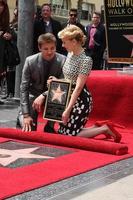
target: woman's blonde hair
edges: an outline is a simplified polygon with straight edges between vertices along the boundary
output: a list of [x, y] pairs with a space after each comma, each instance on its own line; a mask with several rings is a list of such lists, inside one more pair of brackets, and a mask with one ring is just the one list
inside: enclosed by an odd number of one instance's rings
[[75, 25], [70, 25], [66, 27], [64, 29], [58, 33], [58, 37], [61, 39], [67, 38], [67, 39], [71, 40], [75, 39], [75, 40], [83, 45], [84, 45], [86, 38], [86, 37], [81, 29]]

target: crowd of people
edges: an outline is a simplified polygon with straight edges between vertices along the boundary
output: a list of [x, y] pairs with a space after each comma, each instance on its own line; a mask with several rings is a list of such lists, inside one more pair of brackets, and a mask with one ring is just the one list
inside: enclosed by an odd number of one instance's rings
[[[22, 73], [22, 79], [20, 87], [20, 106], [21, 108], [17, 120], [17, 126], [22, 128], [23, 131], [33, 131], [37, 130], [37, 124], [38, 112], [40, 112], [42, 107], [45, 103], [48, 87], [51, 81], [61, 79], [72, 81], [72, 87], [71, 96], [68, 104], [62, 115], [62, 123], [60, 123], [58, 133], [60, 134], [84, 137], [94, 137], [100, 134], [105, 134], [107, 138], [113, 138], [115, 142], [120, 142], [121, 136], [115, 129], [112, 123], [108, 121], [94, 123], [94, 126], [87, 128], [85, 126], [92, 108], [93, 103], [91, 94], [86, 85], [87, 78], [92, 70], [98, 70], [102, 69], [103, 54], [106, 47], [105, 38], [105, 27], [100, 21], [100, 13], [96, 12], [93, 13], [91, 25], [84, 27], [78, 20], [78, 13], [76, 9], [70, 9], [67, 23], [62, 24], [53, 18], [51, 14], [52, 12], [50, 4], [42, 4], [39, 15], [36, 12], [33, 27], [33, 55], [26, 58]], [[9, 10], [7, 5], [4, 0], [0, 0], [0, 45], [4, 47], [4, 42], [7, 40], [15, 40], [15, 34], [16, 36], [15, 28], [12, 23], [12, 29], [9, 20]], [[0, 58], [0, 75], [4, 70], [8, 74], [10, 66], [4, 66], [4, 49], [2, 56]], [[54, 122], [48, 121], [44, 129], [45, 132], [55, 133]], [[5, 22], [6, 16], [7, 18], [6, 24]], [[16, 12], [14, 12], [15, 16]]]

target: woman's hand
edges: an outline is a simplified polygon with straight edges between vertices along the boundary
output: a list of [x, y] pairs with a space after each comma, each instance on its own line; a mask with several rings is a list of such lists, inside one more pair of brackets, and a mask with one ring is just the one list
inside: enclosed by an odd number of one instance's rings
[[11, 40], [12, 39], [12, 35], [10, 33], [6, 32], [3, 36], [4, 39], [7, 40]]
[[65, 110], [62, 115], [62, 120], [64, 125], [66, 125], [69, 119], [70, 113], [70, 111], [66, 110]]
[[41, 112], [41, 109], [45, 99], [45, 98], [42, 94], [38, 96], [34, 101], [32, 105], [33, 109], [34, 109], [38, 112]]

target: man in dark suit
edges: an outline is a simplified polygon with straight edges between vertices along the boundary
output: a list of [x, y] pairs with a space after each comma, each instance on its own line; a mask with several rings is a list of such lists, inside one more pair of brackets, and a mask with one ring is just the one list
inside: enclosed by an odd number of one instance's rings
[[[67, 22], [63, 23], [62, 26], [64, 28], [67, 26], [72, 25], [70, 24], [78, 26], [83, 32], [86, 36], [85, 28], [78, 20], [78, 13], [77, 9], [73, 8], [71, 8], [69, 12], [69, 14]], [[65, 48], [62, 48], [62, 53], [65, 55], [67, 55], [67, 52]]]
[[93, 61], [93, 64], [92, 69], [94, 70], [98, 70], [102, 69], [103, 54], [106, 47], [105, 26], [100, 22], [100, 17], [101, 17], [100, 13], [96, 12], [94, 12], [92, 18], [92, 23], [86, 27], [86, 33], [87, 37], [86, 46], [86, 54], [92, 57]]
[[[20, 88], [20, 99], [21, 111], [19, 114], [18, 118], [18, 122], [23, 130], [23, 131], [27, 131], [36, 130], [37, 128], [37, 123], [38, 111], [41, 111], [41, 106], [44, 102], [45, 101], [45, 97], [44, 93], [47, 89], [47, 81], [49, 77], [50, 76], [54, 76], [58, 78], [62, 78], [63, 76], [62, 71], [62, 67], [64, 63], [66, 58], [65, 56], [58, 53], [56, 53], [56, 39], [54, 35], [50, 33], [46, 33], [39, 36], [38, 41], [38, 45], [40, 52], [34, 55], [27, 57], [23, 68], [21, 85]], [[52, 132], [54, 131], [53, 127], [54, 123], [48, 121], [48, 122], [44, 128], [44, 131], [48, 132]]]
[[33, 53], [35, 53], [39, 52], [37, 40], [38, 40], [39, 35], [46, 33], [54, 33], [52, 34], [56, 37], [57, 41], [57, 52], [61, 53], [62, 45], [61, 41], [58, 37], [58, 32], [62, 30], [62, 26], [61, 26], [60, 22], [59, 22], [51, 17], [51, 8], [50, 4], [43, 4], [41, 8], [41, 17], [43, 18], [39, 19], [35, 19], [34, 23], [33, 32]]
[[71, 24], [78, 26], [84, 33], [85, 35], [85, 27], [79, 22], [77, 16], [78, 18], [78, 13], [77, 9], [73, 8], [71, 8], [69, 12], [69, 17], [67, 22], [62, 25], [64, 29], [67, 25], [68, 26]]

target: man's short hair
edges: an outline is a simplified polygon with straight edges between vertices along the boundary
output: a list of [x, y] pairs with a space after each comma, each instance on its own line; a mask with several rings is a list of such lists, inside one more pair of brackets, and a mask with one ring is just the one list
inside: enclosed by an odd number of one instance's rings
[[101, 13], [97, 11], [94, 11], [93, 14], [98, 15], [101, 19]]
[[38, 38], [38, 46], [41, 47], [44, 42], [47, 43], [55, 43], [56, 46], [57, 40], [56, 42], [56, 37], [51, 33], [44, 33], [46, 34], [41, 34]]
[[71, 12], [75, 12], [77, 15], [78, 12], [76, 8], [71, 8], [69, 11], [69, 15], [70, 13]]
[[50, 12], [52, 10], [51, 5], [52, 4], [47, 3], [43, 3], [45, 4], [42, 4], [41, 8], [42, 10], [44, 6], [48, 6], [50, 8]]

